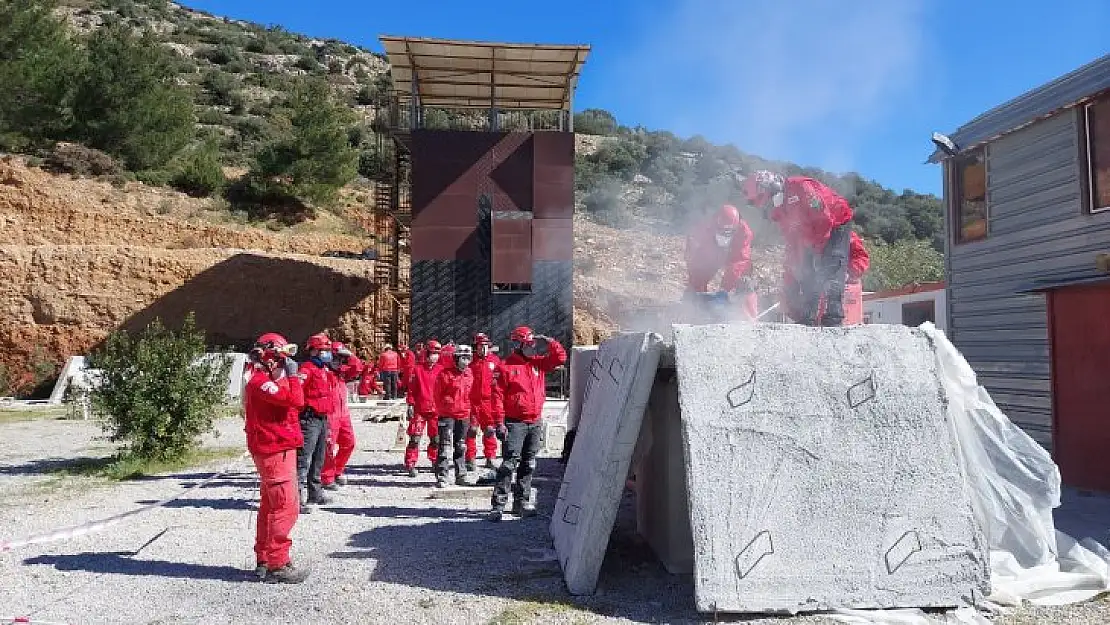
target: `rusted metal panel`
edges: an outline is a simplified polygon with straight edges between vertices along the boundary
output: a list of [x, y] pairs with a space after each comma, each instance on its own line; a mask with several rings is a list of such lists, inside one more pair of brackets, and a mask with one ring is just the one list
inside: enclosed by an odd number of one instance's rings
[[573, 237], [573, 221], [569, 219], [534, 219], [532, 227], [532, 233], [533, 255], [536, 260], [569, 261], [573, 259], [574, 242]]

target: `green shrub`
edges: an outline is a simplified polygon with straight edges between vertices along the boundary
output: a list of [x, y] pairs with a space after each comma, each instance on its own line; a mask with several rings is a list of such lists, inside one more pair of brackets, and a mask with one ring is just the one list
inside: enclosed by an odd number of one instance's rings
[[294, 64], [294, 66], [310, 73], [320, 72], [324, 68], [314, 57], [307, 55], [301, 55]]
[[213, 69], [205, 72], [201, 80], [201, 84], [205, 92], [208, 94], [210, 103], [221, 105], [230, 105], [231, 101], [232, 95], [240, 86], [239, 80], [232, 74], [217, 69]]
[[92, 355], [90, 365], [101, 371], [101, 382], [91, 393], [93, 410], [111, 441], [123, 444], [122, 456], [136, 459], [171, 460], [182, 458], [200, 446], [202, 435], [214, 431], [214, 419], [217, 409], [224, 403], [227, 376], [231, 363], [216, 357], [205, 358], [206, 350], [205, 336], [196, 326], [194, 318], [190, 313], [179, 330], [169, 330], [157, 318], [137, 337], [120, 330], [110, 335], [104, 347]]
[[159, 169], [153, 170], [145, 170], [135, 173], [137, 180], [151, 186], [169, 186], [172, 174], [168, 171]]
[[617, 119], [609, 112], [601, 109], [587, 109], [574, 115], [574, 129], [576, 133], [595, 135], [612, 135], [616, 134], [618, 127]]
[[207, 60], [218, 65], [224, 65], [237, 60], [241, 61], [241, 57], [238, 50], [226, 44], [216, 46], [216, 47], [203, 50], [197, 52], [196, 56]]
[[206, 144], [187, 152], [178, 159], [170, 182], [173, 187], [194, 197], [204, 197], [213, 195], [220, 191], [226, 183], [226, 179], [223, 173], [219, 151], [214, 145]]
[[389, 171], [389, 160], [387, 155], [373, 148], [361, 151], [359, 155], [358, 172], [361, 176], [373, 180], [382, 179]]

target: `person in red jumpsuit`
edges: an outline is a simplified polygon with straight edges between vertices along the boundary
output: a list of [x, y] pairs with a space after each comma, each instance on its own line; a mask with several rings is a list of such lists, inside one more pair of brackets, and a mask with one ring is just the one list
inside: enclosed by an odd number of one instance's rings
[[398, 397], [404, 396], [408, 393], [405, 385], [407, 381], [409, 373], [415, 364], [415, 354], [407, 345], [403, 344], [398, 347], [398, 353], [400, 368], [398, 382]]
[[392, 345], [386, 344], [378, 358], [377, 366], [380, 373], [385, 391], [384, 400], [391, 400], [400, 398], [398, 391], [398, 384], [401, 367], [401, 363], [400, 358], [397, 352], [393, 350]]
[[[863, 315], [862, 286], [861, 278], [869, 267], [869, 255], [860, 237], [854, 231], [850, 233], [850, 243], [848, 269], [843, 298], [844, 314], [843, 325], [857, 325], [862, 323]], [[789, 259], [784, 263], [783, 296], [784, 312], [792, 319], [801, 319], [804, 313], [796, 307], [801, 300], [801, 281], [794, 275], [795, 267], [800, 266], [803, 261], [796, 257], [801, 248], [788, 249]], [[824, 321], [824, 314], [827, 302], [823, 296], [819, 303], [818, 324], [827, 325]]]
[[304, 405], [303, 385], [294, 356], [298, 348], [277, 333], [266, 333], [259, 337], [248, 355], [251, 367], [244, 393], [246, 443], [260, 477], [260, 494], [254, 550], [256, 557], [256, 574], [265, 581], [275, 583], [300, 583], [308, 577], [308, 571], [293, 566], [290, 556], [292, 542], [290, 534], [299, 516], [297, 470], [297, 455], [304, 442], [299, 422], [299, 414]]
[[409, 375], [407, 399], [412, 409], [407, 431], [409, 439], [404, 456], [404, 465], [410, 478], [417, 475], [416, 464], [418, 460], [420, 443], [426, 429], [429, 439], [426, 454], [431, 463], [435, 468], [438, 455], [437, 443], [438, 439], [438, 425], [434, 392], [436, 376], [439, 374], [441, 347], [437, 341], [432, 340], [427, 343], [422, 363], [415, 367]]
[[[759, 171], [743, 181], [744, 194], [752, 205], [762, 209], [771, 221], [777, 224], [786, 242], [784, 277], [791, 274], [797, 285], [783, 292], [786, 308], [795, 312], [794, 321], [807, 325], [841, 326], [844, 320], [843, 298], [849, 263], [852, 210], [847, 201], [833, 190], [815, 179], [802, 176], [783, 177], [773, 172]], [[826, 304], [823, 316], [819, 310], [823, 297]]]
[[709, 292], [709, 284], [718, 273], [722, 273], [719, 292], [726, 294], [735, 293], [744, 315], [751, 319], [757, 316], [757, 297], [750, 277], [752, 232], [749, 226], [741, 217], [737, 208], [730, 205], [723, 205], [717, 213], [697, 223], [687, 237], [685, 255], [687, 267], [687, 295]]
[[473, 418], [467, 444], [468, 470], [472, 471], [477, 468], [473, 464], [476, 457], [476, 438], [480, 432], [483, 436], [483, 452], [485, 459], [485, 467], [489, 469], [495, 468], [493, 460], [496, 456], [498, 444], [497, 431], [504, 421], [503, 407], [494, 401], [495, 372], [501, 363], [500, 358], [492, 352], [492, 342], [486, 334], [480, 333], [474, 336], [475, 357], [470, 366], [474, 381], [471, 393], [471, 402], [473, 410]]
[[492, 508], [488, 518], [492, 521], [501, 521], [512, 488], [514, 498], [512, 513], [521, 516], [530, 516], [535, 513], [536, 503], [532, 495], [531, 482], [543, 436], [542, 411], [546, 396], [546, 374], [567, 362], [567, 354], [562, 345], [553, 338], [534, 334], [530, 328], [522, 326], [513, 330], [509, 337], [513, 347], [512, 352], [496, 369], [495, 402], [500, 402], [504, 409], [504, 423], [497, 429], [502, 442], [502, 462], [497, 471], [494, 492], [491, 500]]
[[305, 346], [309, 357], [300, 367], [304, 382], [305, 406], [300, 415], [300, 423], [305, 442], [298, 456], [298, 477], [301, 488], [301, 513], [310, 513], [309, 504], [326, 505], [332, 502], [324, 493], [321, 474], [327, 453], [328, 423], [335, 408], [333, 375], [329, 367], [333, 358], [332, 342], [326, 334], [321, 333], [310, 336]]
[[452, 360], [444, 363], [436, 377], [434, 391], [438, 429], [439, 446], [436, 476], [437, 486], [441, 488], [447, 486], [453, 464], [456, 485], [466, 486], [469, 472], [465, 462], [466, 442], [470, 428], [472, 408], [470, 401], [473, 379], [470, 367], [473, 356], [470, 346], [460, 344], [452, 354]]
[[374, 360], [368, 360], [363, 363], [363, 370], [358, 387], [358, 395], [361, 397], [366, 397], [383, 393]]
[[335, 409], [329, 419], [329, 428], [330, 438], [321, 477], [323, 488], [334, 491], [347, 482], [343, 472], [355, 448], [356, 442], [348, 402], [348, 383], [357, 380], [362, 373], [363, 364], [342, 342], [333, 342], [332, 347], [333, 358], [330, 368], [333, 374], [334, 392], [333, 398]]

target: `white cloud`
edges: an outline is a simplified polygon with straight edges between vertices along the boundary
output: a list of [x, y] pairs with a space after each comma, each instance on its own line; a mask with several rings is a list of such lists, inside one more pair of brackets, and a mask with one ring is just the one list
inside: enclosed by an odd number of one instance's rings
[[771, 157], [787, 157], [800, 151], [818, 155], [816, 165], [839, 171], [851, 169], [861, 133], [880, 122], [913, 96], [912, 87], [923, 73], [927, 47], [925, 35], [926, 0], [853, 0], [845, 2], [813, 0], [679, 0], [670, 11], [639, 19], [640, 45], [618, 64], [624, 89], [640, 89], [641, 97], [648, 99], [654, 121], [683, 134], [699, 132], [713, 139], [735, 141], [743, 150]]

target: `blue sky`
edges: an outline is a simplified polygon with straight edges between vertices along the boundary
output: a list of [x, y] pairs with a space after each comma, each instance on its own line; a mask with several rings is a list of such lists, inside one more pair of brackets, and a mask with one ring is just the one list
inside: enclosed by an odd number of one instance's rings
[[940, 192], [940, 168], [922, 164], [931, 149], [930, 132], [948, 132], [980, 113], [1110, 51], [1105, 25], [1110, 22], [1110, 3], [1103, 0], [1006, 1], [896, 0], [570, 0], [548, 3], [496, 0], [479, 3], [446, 0], [388, 3], [361, 0], [234, 2], [230, 0], [186, 0], [186, 5], [216, 14], [270, 24], [316, 37], [335, 37], [379, 50], [378, 34], [547, 43], [585, 43], [593, 45], [576, 96], [575, 109], [595, 107], [611, 110], [622, 123], [675, 132], [683, 136], [701, 134], [714, 143], [733, 143], [746, 152], [841, 172], [853, 170], [893, 188]]

